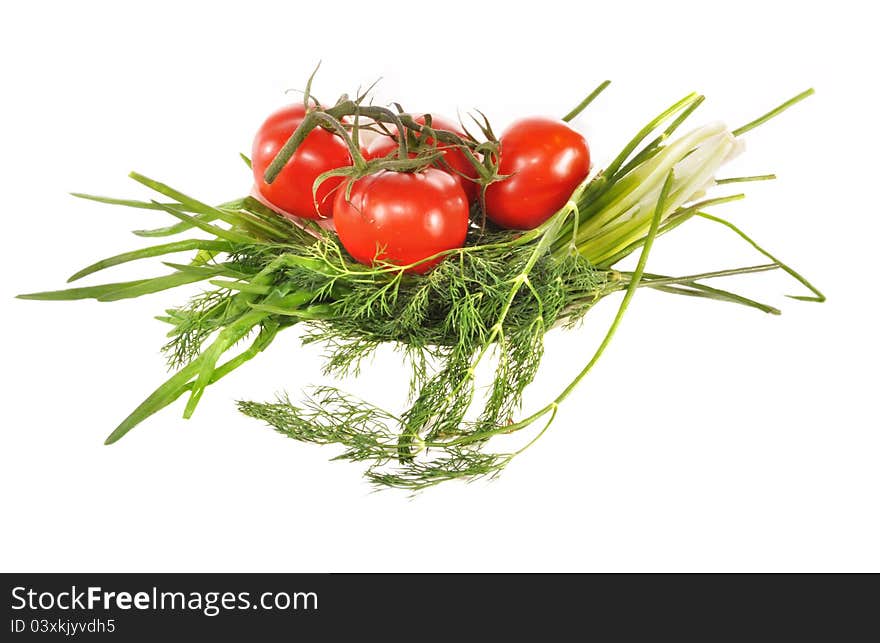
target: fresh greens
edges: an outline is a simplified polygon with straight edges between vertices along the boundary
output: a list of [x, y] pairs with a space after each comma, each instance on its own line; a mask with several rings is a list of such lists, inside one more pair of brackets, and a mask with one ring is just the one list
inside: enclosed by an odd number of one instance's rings
[[[329, 386], [315, 388], [298, 404], [283, 396], [271, 403], [239, 402], [240, 410], [298, 441], [341, 445], [340, 458], [366, 463], [368, 479], [380, 485], [419, 489], [451, 479], [494, 475], [542, 435], [555, 417], [560, 404], [591, 369], [606, 348], [638, 287], [738, 304], [778, 315], [777, 308], [704, 284], [707, 279], [783, 268], [814, 293], [797, 299], [822, 301], [824, 296], [796, 272], [756, 244], [733, 224], [704, 210], [743, 197], [742, 193], [706, 198], [714, 186], [775, 178], [771, 175], [714, 179], [723, 163], [739, 151], [739, 136], [810, 94], [806, 92], [732, 133], [721, 124], [706, 125], [673, 140], [672, 135], [703, 101], [702, 95], [690, 94], [650, 121], [606, 168], [587, 179], [558, 213], [537, 229], [523, 233], [485, 228], [481, 214], [475, 211], [468, 246], [445, 252], [445, 261], [423, 276], [386, 263], [369, 268], [352, 261], [331, 231], [295, 225], [251, 197], [212, 206], [137, 173], [130, 176], [165, 200], [135, 201], [76, 194], [95, 201], [162, 212], [178, 220], [172, 226], [135, 232], [147, 238], [187, 233], [197, 236], [119, 254], [87, 266], [70, 277], [71, 282], [122, 263], [187, 251], [197, 253], [188, 264], [166, 263], [172, 273], [150, 279], [20, 295], [26, 299], [114, 301], [201, 281], [206, 288], [186, 304], [157, 317], [170, 326], [164, 352], [174, 373], [108, 436], [108, 445], [181, 396], [189, 395], [183, 415], [190, 418], [206, 388], [267, 348], [281, 330], [297, 324], [306, 326], [305, 342], [320, 342], [328, 346], [327, 372], [336, 375], [357, 373], [364, 358], [386, 343], [400, 347], [411, 366], [408, 408], [399, 414], [386, 411]], [[543, 353], [543, 337], [553, 327], [573, 325], [600, 300], [615, 292], [624, 292], [616, 317], [600, 345], [575, 379], [545, 406], [516, 422], [525, 388], [536, 378]], [[695, 216], [726, 225], [769, 259], [771, 263], [678, 277], [645, 272], [653, 241]], [[500, 452], [488, 447], [492, 437], [528, 429], [540, 421], [544, 426], [520, 449]], [[484, 389], [476, 383], [478, 364], [492, 360], [492, 380]], [[615, 270], [617, 263], [637, 250], [640, 254], [634, 271]], [[573, 118], [608, 85], [606, 81], [565, 118]], [[492, 135], [487, 121], [480, 130]]]

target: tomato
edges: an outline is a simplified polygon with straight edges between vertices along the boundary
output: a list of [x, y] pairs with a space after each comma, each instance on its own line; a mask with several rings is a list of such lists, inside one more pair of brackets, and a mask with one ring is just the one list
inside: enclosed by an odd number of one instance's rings
[[[477, 199], [479, 192], [479, 184], [469, 179], [476, 179], [478, 175], [476, 170], [461, 150], [448, 144], [439, 143], [437, 148], [442, 149], [446, 148], [443, 157], [444, 161], [453, 170], [452, 174], [460, 181], [469, 201], [473, 202]], [[397, 139], [389, 136], [382, 135], [373, 139], [366, 149], [365, 154], [367, 159], [381, 158], [394, 153], [399, 149]], [[448, 119], [432, 115], [432, 128], [449, 131], [454, 133], [463, 138], [465, 135], [455, 123]], [[420, 124], [425, 124], [425, 118], [424, 115], [414, 118]], [[429, 137], [425, 140], [429, 145], [433, 143], [433, 138]], [[415, 153], [409, 153], [410, 158], [414, 157]]]
[[252, 164], [257, 190], [264, 199], [287, 214], [313, 219], [332, 217], [333, 191], [343, 182], [343, 177], [334, 177], [322, 182], [315, 196], [320, 207], [316, 211], [313, 194], [313, 185], [318, 176], [327, 171], [352, 165], [352, 159], [346, 143], [337, 135], [319, 127], [310, 132], [290, 160], [271, 184], [266, 183], [262, 176], [276, 155], [305, 117], [305, 107], [301, 104], [295, 104], [281, 109], [269, 116], [260, 128], [254, 140], [252, 150]]
[[[334, 202], [334, 218], [337, 234], [344, 247], [357, 261], [369, 265], [381, 259], [398, 265], [408, 265], [445, 250], [461, 247], [464, 243], [469, 223], [469, 207], [467, 198], [460, 182], [446, 172], [435, 168], [428, 168], [420, 172], [408, 173], [383, 170], [356, 180], [351, 187], [350, 197], [346, 199], [346, 186], [339, 187]], [[443, 257], [414, 266], [410, 272], [425, 273], [439, 263]]]
[[486, 191], [486, 214], [494, 222], [506, 228], [519, 229], [531, 229], [538, 226], [563, 207], [575, 188], [587, 177], [590, 167], [590, 152], [585, 138], [561, 120], [545, 117], [528, 117], [514, 122], [500, 137], [498, 173], [510, 177], [490, 184]]

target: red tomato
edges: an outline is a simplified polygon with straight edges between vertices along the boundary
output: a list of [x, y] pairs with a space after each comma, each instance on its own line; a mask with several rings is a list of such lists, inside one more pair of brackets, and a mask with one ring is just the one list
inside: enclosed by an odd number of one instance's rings
[[[467, 198], [460, 183], [448, 173], [435, 168], [428, 168], [420, 172], [410, 173], [383, 171], [356, 180], [347, 199], [345, 186], [339, 187], [334, 202], [334, 218], [337, 234], [344, 247], [357, 261], [369, 265], [380, 259], [399, 265], [408, 265], [445, 250], [461, 247], [464, 243], [469, 223], [469, 208]], [[422, 274], [434, 267], [442, 257], [410, 268], [412, 272]]]
[[271, 204], [292, 215], [314, 219], [332, 217], [333, 190], [339, 186], [344, 178], [334, 177], [323, 182], [318, 189], [316, 197], [320, 208], [314, 208], [313, 185], [318, 176], [327, 171], [352, 165], [352, 160], [346, 143], [338, 136], [320, 127], [310, 132], [290, 160], [270, 185], [263, 180], [264, 172], [284, 144], [302, 121], [305, 115], [305, 107], [301, 104], [295, 104], [281, 109], [269, 116], [259, 130], [254, 140], [252, 150], [252, 162], [257, 191]]
[[[441, 143], [438, 148], [447, 148], [443, 155], [445, 162], [454, 170], [453, 174], [461, 183], [470, 203], [477, 199], [479, 191], [479, 184], [460, 175], [462, 174], [475, 180], [479, 174], [460, 149]], [[366, 149], [365, 153], [367, 160], [385, 157], [396, 152], [399, 148], [396, 138], [384, 135], [374, 138]], [[432, 115], [432, 128], [453, 132], [461, 137], [466, 136], [455, 123], [448, 119]], [[420, 125], [425, 123], [424, 115], [414, 118]], [[433, 139], [429, 136], [427, 143], [432, 145]], [[410, 153], [410, 159], [416, 154]]]
[[564, 205], [574, 190], [588, 176], [590, 165], [590, 153], [585, 138], [561, 120], [545, 117], [528, 117], [515, 122], [500, 136], [500, 156], [498, 172], [511, 177], [491, 184], [486, 189], [486, 214], [492, 221], [506, 228], [519, 229], [532, 229], [544, 222]]

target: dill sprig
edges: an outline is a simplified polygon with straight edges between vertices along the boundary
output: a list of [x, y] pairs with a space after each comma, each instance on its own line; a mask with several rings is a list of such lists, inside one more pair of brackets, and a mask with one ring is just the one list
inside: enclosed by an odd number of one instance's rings
[[[440, 253], [445, 259], [425, 275], [386, 263], [366, 267], [353, 261], [334, 234], [308, 224], [296, 225], [251, 197], [212, 206], [135, 172], [130, 176], [162, 198], [140, 201], [75, 194], [81, 198], [171, 215], [175, 223], [134, 233], [144, 238], [161, 238], [184, 233], [194, 236], [108, 257], [73, 274], [70, 282], [130, 261], [195, 251], [186, 263], [163, 262], [172, 272], [153, 278], [21, 295], [28, 299], [61, 300], [92, 298], [105, 302], [135, 297], [197, 282], [205, 287], [185, 304], [157, 318], [171, 326], [163, 350], [173, 373], [107, 437], [110, 444], [181, 396], [189, 395], [183, 416], [189, 418], [207, 388], [266, 349], [282, 329], [304, 325], [303, 342], [325, 345], [325, 371], [333, 376], [358, 375], [363, 360], [384, 344], [399, 347], [411, 369], [402, 411], [388, 411], [330, 386], [314, 387], [297, 403], [284, 394], [271, 402], [239, 401], [238, 410], [301, 442], [339, 445], [338, 458], [366, 464], [366, 478], [376, 485], [418, 490], [449, 480], [493, 477], [548, 430], [562, 404], [605, 351], [638, 288], [733, 303], [778, 315], [777, 308], [703, 282], [732, 275], [783, 269], [813, 293], [796, 299], [822, 301], [825, 297], [802, 276], [759, 245], [736, 225], [706, 210], [743, 197], [740, 193], [706, 197], [712, 188], [775, 178], [771, 175], [715, 179], [723, 163], [739, 151], [738, 137], [811, 94], [808, 90], [745, 126], [731, 131], [721, 125], [704, 126], [673, 139], [674, 134], [704, 100], [691, 93], [648, 122], [603, 171], [595, 172], [574, 191], [566, 205], [539, 228], [525, 232], [501, 230], [489, 224], [476, 206], [465, 247]], [[653, 241], [696, 216], [726, 226], [768, 259], [770, 263], [676, 277], [645, 271]], [[618, 312], [601, 343], [575, 379], [548, 403], [520, 420], [524, 392], [538, 375], [547, 331], [575, 325], [598, 301], [622, 291]], [[333, 127], [356, 148], [358, 114], [367, 113], [375, 120], [369, 128], [396, 129], [403, 153], [426, 126], [431, 138], [459, 146], [472, 158], [484, 185], [499, 178], [491, 160], [496, 142], [487, 118], [476, 121], [486, 142], [419, 124], [403, 112], [363, 105], [364, 93], [355, 100], [340, 100], [330, 109], [315, 107], [304, 130], [295, 132], [283, 150], [288, 159], [312, 126]], [[500, 451], [488, 444], [496, 437], [536, 427], [517, 450]], [[395, 160], [401, 171], [412, 171], [438, 160], [437, 148], [418, 150], [415, 161]], [[572, 119], [607, 87], [607, 80], [565, 117]], [[617, 263], [636, 251], [640, 255], [634, 271], [618, 270]], [[355, 172], [371, 171], [374, 167], [360, 158]], [[476, 381], [488, 365], [488, 385]], [[342, 124], [351, 112], [356, 125]], [[272, 172], [284, 165], [280, 154]]]

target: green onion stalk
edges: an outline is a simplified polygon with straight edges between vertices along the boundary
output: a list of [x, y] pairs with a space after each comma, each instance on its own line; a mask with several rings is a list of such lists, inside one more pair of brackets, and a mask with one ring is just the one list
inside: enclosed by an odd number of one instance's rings
[[[418, 490], [449, 480], [494, 476], [547, 431], [561, 405], [604, 353], [638, 288], [733, 303], [778, 315], [778, 308], [704, 282], [727, 276], [783, 269], [810, 291], [796, 299], [823, 302], [823, 293], [732, 223], [707, 210], [744, 197], [742, 193], [713, 194], [726, 186], [775, 178], [771, 175], [718, 178], [724, 164], [742, 151], [742, 135], [813, 93], [810, 89], [734, 131], [717, 122], [673, 136], [704, 99], [690, 93], [647, 123], [605, 168], [591, 173], [557, 213], [536, 229], [523, 232], [494, 228], [476, 205], [466, 246], [424, 259], [445, 258], [424, 276], [382, 261], [368, 267], [352, 260], [334, 233], [307, 222], [294, 223], [251, 196], [213, 206], [137, 173], [129, 176], [157, 195], [146, 201], [75, 195], [98, 202], [156, 211], [177, 220], [164, 227], [134, 232], [142, 238], [188, 237], [105, 258], [73, 274], [71, 282], [126, 262], [184, 252], [194, 253], [186, 263], [163, 262], [170, 272], [160, 277], [20, 295], [24, 299], [117, 301], [199, 282], [204, 288], [184, 305], [156, 318], [170, 326], [164, 352], [173, 373], [113, 430], [105, 442], [114, 443], [146, 419], [186, 395], [183, 417], [191, 417], [207, 388], [268, 348], [281, 330], [301, 326], [303, 342], [327, 345], [326, 373], [337, 376], [358, 373], [363, 360], [384, 344], [400, 348], [410, 369], [405, 410], [393, 413], [331, 386], [311, 387], [295, 402], [285, 394], [270, 402], [239, 401], [238, 410], [301, 442], [338, 445], [337, 458], [364, 463], [366, 477], [376, 485]], [[355, 164], [342, 172], [352, 179], [383, 169], [410, 171], [444, 163], [434, 141], [459, 147], [474, 164], [482, 188], [497, 180], [497, 141], [486, 118], [476, 121], [481, 137], [433, 129], [430, 118], [420, 124], [403, 111], [365, 105], [365, 94], [324, 107], [309, 94], [310, 80], [304, 100], [310, 112], [267, 170], [266, 181], [274, 178], [313, 127], [332, 128], [350, 144]], [[646, 263], [656, 239], [694, 217], [724, 225], [766, 258], [759, 264], [678, 277], [648, 272]], [[546, 331], [575, 326], [598, 301], [622, 291], [615, 317], [595, 351], [569, 385], [538, 409], [522, 413], [523, 392], [538, 374]], [[359, 155], [359, 129], [394, 133], [402, 146], [397, 157], [367, 162]], [[499, 450], [492, 438], [524, 431], [527, 436], [517, 449]], [[609, 85], [605, 81], [564, 118], [572, 120]], [[477, 384], [477, 367], [491, 361], [491, 380]], [[635, 268], [623, 271], [617, 264], [638, 252]]]

